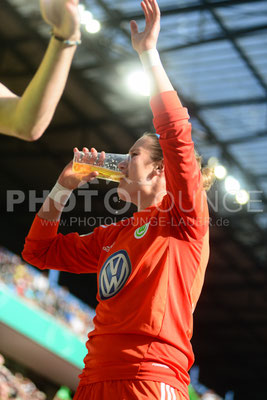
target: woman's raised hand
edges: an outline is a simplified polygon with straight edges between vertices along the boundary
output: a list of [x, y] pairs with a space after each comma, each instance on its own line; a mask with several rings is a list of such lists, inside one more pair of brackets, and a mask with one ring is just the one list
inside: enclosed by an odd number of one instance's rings
[[132, 46], [137, 53], [140, 54], [145, 51], [156, 47], [159, 33], [160, 29], [160, 10], [156, 0], [142, 0], [141, 4], [145, 17], [146, 24], [145, 28], [143, 32], [139, 32], [137, 23], [133, 20], [130, 22]]

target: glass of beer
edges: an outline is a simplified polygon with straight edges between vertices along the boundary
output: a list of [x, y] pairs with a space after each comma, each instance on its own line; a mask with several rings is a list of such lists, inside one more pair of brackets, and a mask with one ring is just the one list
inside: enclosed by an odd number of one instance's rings
[[117, 166], [123, 162], [127, 162], [128, 158], [128, 154], [121, 154], [105, 153], [104, 159], [101, 155], [101, 153], [97, 153], [97, 157], [93, 156], [90, 152], [75, 151], [74, 154], [72, 170], [79, 175], [84, 176], [96, 170], [99, 174], [96, 179], [102, 179], [116, 182], [120, 182], [124, 175]]

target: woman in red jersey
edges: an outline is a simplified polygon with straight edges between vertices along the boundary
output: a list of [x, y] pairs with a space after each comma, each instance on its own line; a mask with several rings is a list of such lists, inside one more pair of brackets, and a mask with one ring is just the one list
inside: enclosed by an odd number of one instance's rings
[[[211, 178], [206, 171], [202, 175], [194, 150], [187, 110], [183, 107], [162, 66], [156, 47], [160, 26], [160, 13], [156, 0], [145, 0], [141, 2], [147, 23], [144, 32], [139, 32], [135, 21], [131, 21], [132, 43], [150, 77], [152, 86], [151, 107], [154, 117], [154, 124], [157, 134], [144, 135], [136, 141], [129, 151], [129, 160], [119, 166], [126, 177], [119, 182], [118, 193], [121, 199], [134, 203], [138, 207], [132, 218], [107, 226], [96, 227], [90, 235], [80, 236], [76, 233], [65, 235], [57, 234], [58, 221], [67, 198], [80, 182], [71, 169], [71, 163], [65, 168], [35, 219], [27, 237], [23, 255], [26, 261], [42, 269], [50, 268], [75, 273], [96, 273], [98, 282], [97, 306], [94, 321], [95, 329], [89, 333], [87, 344], [88, 353], [84, 360], [85, 366], [80, 377], [80, 382], [74, 400], [139, 399], [188, 399], [189, 370], [194, 359], [190, 341], [192, 334], [192, 315], [201, 291], [209, 253], [208, 225], [209, 221], [205, 189], [209, 185]], [[84, 179], [89, 181], [97, 176], [97, 172], [93, 172]]]
[[19, 138], [28, 141], [34, 141], [41, 137], [50, 122], [52, 118], [65, 86], [72, 60], [77, 46], [80, 42], [80, 33], [78, 9], [78, 0], [40, 0], [41, 9], [43, 18], [52, 28], [53, 33], [47, 50], [41, 64], [36, 73], [21, 97], [14, 94], [4, 85], [0, 82], [0, 133]]

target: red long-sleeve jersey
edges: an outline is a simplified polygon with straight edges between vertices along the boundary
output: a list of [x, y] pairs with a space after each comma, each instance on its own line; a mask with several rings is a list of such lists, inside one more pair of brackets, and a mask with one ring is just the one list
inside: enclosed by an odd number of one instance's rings
[[96, 315], [94, 319], [95, 329], [89, 333], [87, 343], [88, 353], [84, 360], [85, 365], [81, 378], [81, 385], [105, 380], [128, 379], [144, 379], [164, 382], [180, 390], [188, 397], [189, 370], [194, 358], [190, 342], [192, 334], [192, 314], [201, 291], [209, 254], [208, 233], [208, 211], [206, 195], [202, 187], [202, 176], [196, 161], [187, 110], [181, 107], [176, 92], [171, 91], [155, 96], [151, 101], [155, 128], [160, 137], [160, 143], [163, 150], [167, 193], [159, 204], [135, 213], [133, 217], [108, 226], [97, 227], [90, 235], [79, 236], [76, 232], [66, 235], [58, 234], [56, 226], [36, 217], [26, 240], [23, 256], [26, 261], [42, 269], [50, 268], [75, 273], [97, 273], [98, 289]]

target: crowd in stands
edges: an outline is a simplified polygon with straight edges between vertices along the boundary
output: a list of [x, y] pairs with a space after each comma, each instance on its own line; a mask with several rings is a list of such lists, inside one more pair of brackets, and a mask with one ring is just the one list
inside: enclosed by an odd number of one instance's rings
[[40, 391], [33, 382], [29, 379], [25, 377], [20, 373], [12, 373], [4, 364], [5, 361], [3, 356], [0, 353], [0, 400], [7, 400], [12, 398], [19, 400], [46, 400], [46, 394]]
[[0, 265], [1, 271], [0, 278], [0, 282], [10, 289], [11, 291], [25, 300], [39, 307], [53, 316], [71, 329], [76, 334], [85, 340], [89, 331], [93, 330], [93, 321], [94, 311], [88, 306], [72, 295], [67, 289], [60, 286], [50, 286], [48, 277], [43, 273], [23, 262], [21, 258], [0, 247]]
[[[0, 353], [0, 400], [7, 400], [11, 399], [24, 400], [47, 400], [47, 395], [43, 392], [38, 389], [32, 380], [18, 372], [13, 372], [4, 365], [5, 361], [4, 357]], [[63, 386], [57, 390], [52, 400], [72, 400], [70, 388]]]

